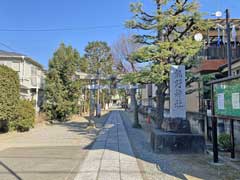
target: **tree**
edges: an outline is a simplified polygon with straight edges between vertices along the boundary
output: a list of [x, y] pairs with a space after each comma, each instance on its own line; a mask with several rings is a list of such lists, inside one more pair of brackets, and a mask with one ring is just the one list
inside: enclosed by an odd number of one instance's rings
[[79, 97], [80, 95], [80, 82], [75, 77], [76, 72], [79, 68], [80, 56], [77, 50], [72, 48], [71, 46], [67, 46], [62, 43], [53, 56], [49, 63], [49, 67], [46, 79], [45, 96], [45, 101], [44, 108], [48, 115], [51, 120], [56, 120], [65, 121], [71, 115], [77, 111]]
[[[113, 45], [112, 50], [117, 70], [119, 70], [119, 73], [121, 73], [125, 74], [122, 82], [126, 82], [136, 86], [137, 81], [136, 83], [135, 74], [136, 74], [138, 70], [137, 66], [137, 62], [130, 58], [132, 54], [136, 52], [141, 46], [140, 44], [134, 41], [134, 37], [130, 35], [126, 36], [127, 35], [122, 35]], [[133, 127], [138, 128], [142, 127], [141, 126], [139, 122], [138, 113], [138, 106], [136, 96], [136, 89], [130, 89], [131, 105], [132, 103], [131, 107], [133, 107], [134, 117], [134, 122]]]
[[112, 74], [113, 59], [112, 56], [110, 47], [108, 46], [106, 42], [100, 41], [92, 41], [94, 42], [89, 42], [87, 46], [85, 48], [85, 53], [84, 57], [86, 58], [88, 65], [88, 72], [94, 74], [101, 73], [99, 74], [105, 75]]
[[14, 120], [16, 117], [16, 112], [19, 100], [20, 94], [20, 87], [19, 78], [17, 72], [6, 66], [2, 65], [0, 65], [0, 124], [2, 125], [1, 129], [5, 131], [8, 131], [9, 126], [9, 122]]
[[[85, 48], [85, 53], [84, 57], [87, 59], [88, 65], [88, 71], [90, 74], [94, 74], [98, 76], [100, 75], [104, 77], [113, 73], [113, 68], [112, 70], [113, 64], [113, 60], [110, 47], [109, 47], [107, 43], [102, 41], [92, 41], [94, 42], [89, 42], [88, 44]], [[100, 91], [98, 88], [97, 95], [97, 109], [100, 108], [101, 101], [100, 98]], [[102, 96], [106, 97], [108, 96], [104, 96], [104, 91], [106, 95], [107, 94], [106, 90], [103, 90]], [[97, 111], [97, 116], [100, 116], [100, 111]], [[106, 100], [102, 100], [104, 107]], [[100, 86], [100, 79], [98, 79], [98, 83]], [[104, 83], [103, 80], [102, 83]]]
[[79, 65], [79, 70], [82, 72], [87, 73], [88, 71], [88, 65], [89, 67], [88, 62], [88, 61], [85, 57], [81, 57]]
[[143, 3], [134, 3], [130, 5], [131, 11], [134, 15], [132, 19], [126, 22], [127, 28], [143, 30], [141, 34], [135, 35], [136, 42], [141, 43], [143, 46], [136, 52], [132, 54], [131, 59], [140, 63], [148, 63], [149, 67], [144, 69], [138, 80], [142, 82], [153, 83], [157, 85], [156, 97], [157, 125], [160, 129], [164, 118], [164, 107], [166, 92], [169, 87], [169, 74], [170, 64], [179, 65], [185, 65], [187, 70], [187, 76], [190, 83], [192, 81], [189, 70], [193, 67], [193, 57], [200, 49], [202, 45], [202, 42], [198, 42], [193, 39], [196, 32], [200, 32], [207, 28], [207, 22], [202, 19], [202, 15], [198, 10], [198, 5], [195, 1], [183, 0], [155, 0], [154, 2], [156, 6], [155, 12], [151, 14], [143, 10]]
[[142, 47], [141, 46], [140, 44], [135, 42], [134, 37], [131, 35], [124, 35], [124, 34], [113, 44], [112, 48], [112, 52], [114, 60], [115, 65], [118, 70], [120, 70], [120, 73], [132, 72], [136, 72], [137, 70], [137, 64], [135, 60], [130, 59], [130, 55], [134, 52], [136, 52], [138, 48]]

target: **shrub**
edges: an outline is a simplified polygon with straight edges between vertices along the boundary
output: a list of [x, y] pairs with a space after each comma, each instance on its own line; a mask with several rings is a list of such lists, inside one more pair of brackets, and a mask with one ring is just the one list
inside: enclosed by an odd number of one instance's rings
[[15, 119], [15, 114], [19, 99], [20, 93], [19, 94], [20, 89], [20, 85], [18, 76], [17, 72], [6, 66], [2, 65], [0, 65], [0, 122], [1, 126], [0, 129], [4, 131], [8, 131], [8, 126], [9, 122]]
[[20, 100], [17, 108], [16, 115], [16, 119], [12, 121], [10, 121], [10, 129], [12, 130], [16, 130], [20, 132], [28, 131], [28, 130], [34, 126], [35, 116], [35, 110], [32, 102], [27, 100]]
[[219, 146], [225, 151], [231, 151], [232, 146], [231, 142], [231, 138], [229, 134], [223, 133], [224, 134], [220, 134], [218, 138]]

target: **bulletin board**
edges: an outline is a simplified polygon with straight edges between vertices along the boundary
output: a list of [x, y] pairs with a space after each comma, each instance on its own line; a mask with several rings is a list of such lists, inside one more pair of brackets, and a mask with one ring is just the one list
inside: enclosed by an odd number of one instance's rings
[[228, 79], [228, 80], [213, 84], [214, 106], [215, 115], [220, 116], [240, 117], [240, 78], [235, 78], [233, 79]]

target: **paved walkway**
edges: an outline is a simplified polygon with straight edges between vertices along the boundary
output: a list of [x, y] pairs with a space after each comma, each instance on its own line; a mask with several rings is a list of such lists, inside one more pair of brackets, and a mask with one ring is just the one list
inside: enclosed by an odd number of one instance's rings
[[113, 111], [110, 115], [103, 129], [100, 133], [84, 161], [80, 168], [78, 175], [75, 178], [75, 180], [136, 180], [141, 180], [142, 178], [136, 159], [133, 152], [122, 120], [120, 115], [118, 111]]

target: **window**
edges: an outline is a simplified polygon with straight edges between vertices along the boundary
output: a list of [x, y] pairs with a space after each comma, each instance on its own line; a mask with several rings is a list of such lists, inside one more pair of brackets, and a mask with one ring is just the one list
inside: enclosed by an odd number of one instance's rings
[[32, 65], [31, 68], [31, 76], [37, 76], [37, 71], [36, 67]]
[[236, 73], [237, 75], [240, 74], [240, 70], [236, 70]]

